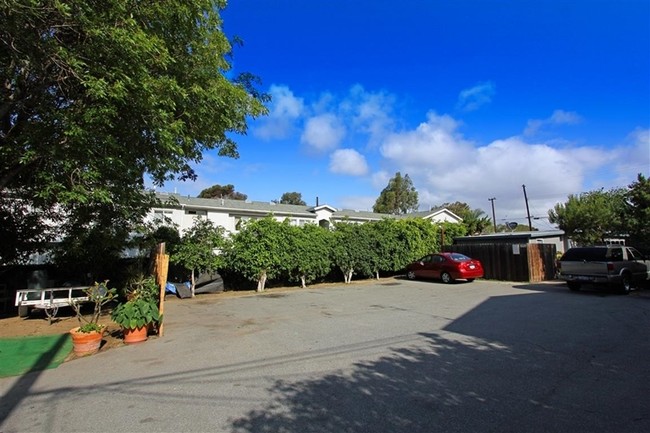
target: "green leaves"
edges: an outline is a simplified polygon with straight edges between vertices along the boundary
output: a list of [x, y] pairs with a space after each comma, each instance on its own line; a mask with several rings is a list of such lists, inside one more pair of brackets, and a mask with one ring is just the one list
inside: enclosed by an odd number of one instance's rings
[[418, 210], [418, 194], [407, 173], [403, 178], [398, 171], [393, 178], [391, 178], [387, 187], [383, 189], [373, 207], [373, 211], [378, 213], [399, 214], [404, 214]]
[[128, 329], [137, 329], [152, 323], [161, 323], [162, 317], [159, 313], [157, 302], [154, 300], [137, 297], [124, 303], [119, 304], [111, 313], [111, 319], [123, 328]]
[[213, 271], [223, 266], [223, 257], [220, 253], [226, 244], [223, 227], [215, 226], [213, 222], [207, 218], [195, 217], [192, 227], [184, 232], [180, 243], [172, 249], [170, 259], [173, 263], [177, 263], [194, 272]]
[[[215, 0], [190, 0], [182, 2], [145, 2], [129, 0], [98, 2], [89, 0], [41, 2], [4, 0], [0, 9], [0, 78], [3, 84], [0, 106], [0, 196], [21, 200], [35, 217], [37, 227], [51, 239], [77, 236], [81, 229], [96, 224], [95, 213], [80, 208], [96, 209], [97, 204], [110, 204], [131, 214], [138, 223], [150, 201], [141, 201], [145, 176], [150, 176], [156, 185], [173, 178], [190, 179], [196, 177], [190, 165], [201, 160], [204, 151], [214, 149], [222, 156], [237, 157], [237, 147], [231, 136], [247, 132], [247, 119], [266, 114], [265, 97], [252, 87], [253, 79], [229, 80], [223, 74], [230, 69], [231, 47], [222, 30], [223, 25], [219, 12], [226, 3]], [[53, 209], [66, 213], [71, 223], [54, 231], [42, 214]], [[7, 201], [0, 199], [0, 214], [9, 212]], [[29, 243], [16, 238], [15, 248], [29, 248]]]
[[242, 275], [247, 279], [258, 282], [258, 290], [263, 292], [266, 279], [272, 279], [291, 269], [290, 227], [288, 222], [278, 222], [271, 215], [264, 218], [251, 221], [243, 225], [238, 233], [233, 236], [231, 245], [227, 252], [227, 266]]
[[624, 223], [626, 211], [625, 190], [619, 189], [613, 189], [606, 192], [602, 189], [569, 196], [567, 202], [556, 204], [554, 208], [549, 211], [549, 221], [558, 225], [560, 229], [565, 231], [568, 236], [579, 244], [586, 245], [602, 243], [605, 238], [624, 236], [626, 230]]
[[626, 201], [626, 217], [627, 227], [632, 240], [638, 245], [650, 246], [650, 178], [645, 177], [639, 173], [636, 181], [628, 186], [628, 190], [625, 195]]

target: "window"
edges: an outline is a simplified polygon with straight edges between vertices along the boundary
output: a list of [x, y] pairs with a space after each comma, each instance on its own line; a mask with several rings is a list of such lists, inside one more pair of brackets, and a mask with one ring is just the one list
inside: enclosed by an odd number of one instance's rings
[[627, 248], [628, 254], [628, 259], [635, 260], [643, 260], [643, 256], [640, 252], [633, 248]]
[[157, 221], [164, 221], [171, 216], [173, 212], [170, 210], [154, 210], [154, 220]]
[[436, 255], [432, 257], [432, 263], [436, 264], [440, 264], [444, 262], [445, 260], [446, 259], [442, 256]]
[[185, 214], [187, 215], [206, 216], [207, 216], [207, 211], [203, 210], [185, 210]]

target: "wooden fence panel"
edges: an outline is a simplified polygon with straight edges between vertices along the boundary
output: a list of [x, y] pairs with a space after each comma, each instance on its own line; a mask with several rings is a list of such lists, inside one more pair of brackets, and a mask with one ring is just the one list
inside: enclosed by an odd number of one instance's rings
[[484, 268], [484, 278], [496, 280], [533, 282], [553, 279], [555, 275], [555, 246], [547, 244], [508, 244], [486, 243], [484, 244], [466, 244], [447, 246], [443, 250], [458, 252], [481, 261]]
[[556, 249], [555, 245], [547, 244], [528, 244], [528, 251], [529, 273], [529, 282], [536, 282], [555, 279], [555, 271]]

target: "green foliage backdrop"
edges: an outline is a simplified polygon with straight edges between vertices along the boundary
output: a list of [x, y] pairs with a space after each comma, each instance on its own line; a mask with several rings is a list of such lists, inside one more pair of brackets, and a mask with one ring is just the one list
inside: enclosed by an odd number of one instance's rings
[[[143, 193], [146, 175], [157, 185], [174, 178], [191, 179], [196, 177], [191, 165], [201, 160], [205, 150], [216, 149], [221, 156], [238, 157], [234, 134], [245, 134], [248, 117], [264, 115], [267, 97], [254, 89], [256, 78], [247, 73], [229, 80], [226, 75], [231, 68], [232, 45], [223, 33], [220, 12], [227, 3], [223, 0], [189, 0], [169, 2], [126, 0], [97, 1], [89, 0], [0, 0], [0, 78], [2, 85], [0, 108], [0, 220], [11, 244], [0, 249], [0, 263], [19, 260], [49, 240], [73, 237], [72, 243], [85, 244], [96, 236], [83, 235], [97, 226], [125, 228], [140, 221], [154, 201], [153, 194]], [[124, 239], [124, 230], [115, 229], [113, 234]]]

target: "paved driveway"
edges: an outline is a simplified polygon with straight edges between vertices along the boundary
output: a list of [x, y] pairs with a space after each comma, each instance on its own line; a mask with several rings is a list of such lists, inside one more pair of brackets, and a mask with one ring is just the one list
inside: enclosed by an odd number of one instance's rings
[[623, 296], [592, 291], [573, 293], [560, 284], [529, 285], [479, 281], [469, 284], [444, 285], [436, 282], [395, 280], [239, 297], [204, 297], [166, 303], [166, 336], [135, 346], [118, 348], [63, 364], [58, 369], [0, 380], [0, 432], [184, 432], [194, 431], [217, 432], [339, 433], [348, 432], [401, 433], [446, 431], [543, 432], [650, 432], [650, 296], [645, 292]]

